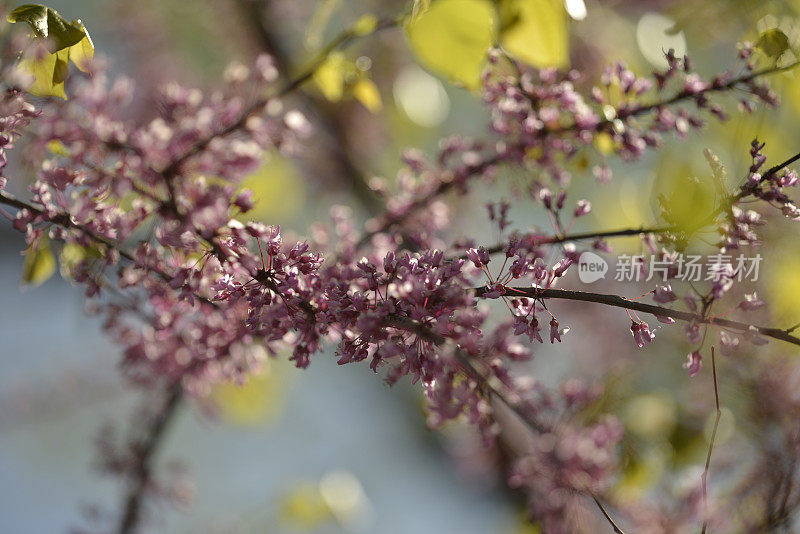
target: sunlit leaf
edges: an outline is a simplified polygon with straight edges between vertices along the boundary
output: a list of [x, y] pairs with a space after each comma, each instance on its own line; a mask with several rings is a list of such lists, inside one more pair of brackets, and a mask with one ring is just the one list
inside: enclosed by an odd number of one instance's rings
[[301, 483], [285, 494], [280, 502], [280, 516], [283, 522], [293, 526], [309, 530], [315, 529], [333, 519], [333, 513], [323, 497], [317, 485], [306, 483]]
[[352, 30], [353, 34], [357, 36], [364, 36], [372, 34], [375, 31], [378, 21], [374, 14], [365, 14], [353, 25]]
[[70, 59], [76, 66], [80, 70], [84, 72], [88, 72], [88, 65], [92, 60], [94, 56], [94, 48], [93, 43], [88, 33], [85, 28], [79, 20], [72, 22], [77, 25], [84, 31], [84, 38], [70, 48]]
[[56, 267], [56, 260], [49, 241], [44, 235], [39, 240], [35, 247], [29, 247], [25, 254], [25, 260], [23, 265], [22, 280], [25, 285], [39, 286], [49, 279], [55, 273]]
[[378, 89], [375, 83], [371, 80], [367, 78], [362, 78], [356, 82], [352, 88], [352, 95], [371, 112], [376, 113], [380, 111], [382, 107], [382, 100]]
[[346, 68], [344, 54], [335, 52], [328, 55], [326, 59], [314, 72], [313, 79], [320, 90], [327, 99], [332, 102], [338, 102], [343, 97]]
[[519, 526], [513, 530], [513, 534], [541, 534], [542, 532], [541, 526], [538, 523], [536, 524], [530, 522], [527, 516], [529, 514], [525, 514], [525, 515], [520, 522]]
[[16, 8], [6, 16], [10, 23], [25, 22], [30, 26], [38, 38], [50, 40], [54, 48], [50, 52], [55, 52], [72, 46], [78, 43], [86, 36], [81, 27], [77, 27], [63, 18], [54, 10], [46, 6], [35, 4], [26, 4]]
[[701, 228], [715, 208], [715, 189], [713, 185], [713, 180], [697, 178], [681, 172], [674, 172], [660, 176], [656, 184], [656, 193], [662, 216], [670, 225], [675, 225], [682, 231], [690, 234]]
[[414, 20], [410, 20], [406, 26], [407, 37], [413, 51], [421, 64], [436, 72], [473, 90], [480, 86], [480, 77], [488, 48], [495, 42], [497, 34], [497, 17], [494, 5], [488, 0], [439, 0], [430, 5], [429, 9]]
[[648, 438], [655, 438], [669, 435], [675, 426], [677, 419], [677, 407], [674, 399], [665, 394], [654, 393], [637, 396], [628, 401], [625, 412], [625, 421], [626, 429], [637, 435]]
[[252, 211], [248, 212], [246, 219], [268, 219], [281, 221], [293, 216], [301, 209], [305, 199], [305, 182], [293, 163], [285, 157], [276, 152], [258, 169], [243, 180], [241, 187], [252, 191], [255, 205]]
[[413, 22], [420, 16], [426, 12], [429, 8], [432, 0], [414, 0], [412, 6], [411, 14], [410, 19]]
[[239, 384], [228, 382], [222, 383], [215, 386], [212, 395], [223, 419], [236, 425], [249, 426], [261, 424], [277, 416], [281, 411], [283, 405], [282, 401], [284, 390], [281, 374], [274, 362], [268, 361], [262, 370], [250, 376], [245, 384]]
[[57, 139], [54, 139], [47, 142], [46, 147], [49, 152], [53, 154], [66, 157], [70, 157], [71, 153], [70, 151], [62, 141]]
[[761, 275], [766, 280], [767, 298], [765, 299], [769, 306], [772, 315], [778, 324], [794, 325], [800, 322], [800, 301], [797, 297], [800, 293], [800, 244], [793, 240], [782, 245], [783, 249], [779, 258], [768, 264], [768, 276]]
[[101, 257], [100, 251], [96, 248], [88, 248], [76, 243], [65, 243], [62, 247], [59, 256], [60, 273], [63, 278], [68, 279], [72, 279], [72, 272], [74, 268], [84, 261], [90, 261]]
[[68, 60], [69, 52], [68, 48], [55, 53], [47, 54], [40, 59], [36, 58], [26, 59], [20, 62], [20, 67], [23, 71], [32, 74], [35, 82], [26, 89], [31, 95], [44, 97], [49, 96], [55, 96], [66, 99], [64, 77], [64, 65]]
[[37, 55], [23, 60], [20, 64], [22, 70], [34, 76], [34, 83], [26, 90], [36, 96], [56, 96], [66, 99], [64, 83], [69, 73], [70, 58], [79, 70], [86, 71], [94, 53], [92, 41], [80, 20], [68, 22], [52, 9], [41, 5], [28, 4], [18, 7], [6, 17], [11, 22], [25, 22], [32, 28], [36, 39], [43, 41], [50, 53]]
[[778, 29], [772, 28], [761, 33], [757, 42], [756, 43], [756, 47], [762, 51], [766, 55], [771, 58], [778, 59], [783, 53], [789, 49], [789, 40], [785, 33]]
[[501, 0], [500, 5], [500, 14], [502, 25], [500, 37], [501, 43], [506, 50], [518, 59], [537, 67], [565, 67], [569, 61], [569, 52], [567, 16], [562, 0]]
[[605, 132], [601, 132], [595, 137], [594, 144], [595, 147], [599, 153], [605, 156], [609, 155], [614, 152], [615, 147], [615, 143], [613, 137], [609, 134]]

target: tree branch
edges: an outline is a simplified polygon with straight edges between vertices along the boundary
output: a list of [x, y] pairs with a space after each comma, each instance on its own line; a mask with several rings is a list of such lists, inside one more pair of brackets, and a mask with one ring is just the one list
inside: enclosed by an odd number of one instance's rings
[[[362, 36], [357, 34], [351, 29], [347, 29], [336, 37], [316, 55], [304, 70], [296, 77], [289, 81], [273, 95], [260, 99], [247, 108], [236, 122], [210, 135], [197, 143], [175, 159], [165, 168], [160, 172], [166, 179], [170, 179], [177, 174], [182, 164], [205, 149], [214, 139], [224, 137], [233, 133], [244, 127], [248, 119], [260, 112], [271, 99], [285, 96], [301, 86], [309, 80], [332, 52], [345, 47]], [[399, 16], [378, 21], [374, 30], [370, 35], [395, 26], [400, 22]]]
[[[740, 84], [748, 83], [759, 77], [787, 71], [800, 65], [799, 61], [783, 67], [773, 67], [764, 69], [731, 79], [726, 83], [717, 87], [713, 86], [699, 93], [689, 93], [685, 91], [681, 91], [667, 99], [638, 107], [624, 112], [624, 118], [646, 114], [660, 108], [678, 103], [682, 101], [695, 99], [705, 94], [729, 90]], [[439, 185], [436, 190], [412, 202], [401, 214], [386, 216], [377, 229], [364, 233], [356, 245], [357, 250], [367, 244], [375, 235], [386, 232], [396, 225], [401, 223], [418, 210], [428, 205], [433, 200], [450, 191], [458, 183], [452, 180]], [[487, 168], [500, 163], [500, 155], [496, 155], [471, 169], [467, 177], [484, 172]], [[574, 123], [565, 126], [546, 130], [542, 132], [543, 136], [562, 134], [578, 130], [579, 126]], [[767, 174], [773, 175], [779, 170], [800, 158], [800, 153], [797, 156], [770, 170]], [[614, 122], [604, 119], [594, 129], [599, 132], [610, 126]]]
[[[756, 332], [764, 336], [800, 346], [800, 338], [793, 336], [785, 330], [769, 327], [763, 327], [717, 317], [709, 317], [699, 314], [677, 310], [630, 300], [616, 295], [586, 292], [560, 289], [539, 289], [531, 287], [506, 287], [506, 296], [511, 297], [517, 296], [538, 299], [558, 299], [597, 303], [651, 314], [655, 316], [668, 317], [687, 322], [715, 325], [736, 330], [743, 333]], [[476, 297], [481, 298], [491, 289], [487, 287], [474, 288]]]
[[164, 393], [162, 403], [147, 423], [144, 436], [132, 446], [135, 462], [131, 469], [131, 478], [123, 512], [118, 529], [118, 534], [129, 534], [134, 533], [140, 521], [143, 502], [146, 491], [152, 480], [152, 462], [165, 438], [169, 425], [173, 421], [181, 403], [183, 392], [180, 382], [175, 382], [167, 386]]
[[[559, 235], [541, 235], [533, 233], [517, 236], [518, 240], [529, 243], [533, 246], [564, 243], [583, 240], [635, 236], [651, 233], [655, 234], [669, 232], [678, 229], [672, 226], [652, 227], [647, 227], [641, 226], [638, 228], [631, 228], [615, 230], [598, 231]], [[489, 254], [495, 254], [503, 252], [507, 244], [498, 244], [486, 249]], [[465, 259], [467, 254], [462, 254], [458, 258]]]

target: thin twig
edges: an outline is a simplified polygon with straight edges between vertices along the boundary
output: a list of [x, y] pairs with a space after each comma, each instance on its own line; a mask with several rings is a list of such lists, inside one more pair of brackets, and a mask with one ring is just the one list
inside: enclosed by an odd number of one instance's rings
[[711, 458], [718, 426], [721, 416], [719, 400], [718, 386], [716, 374], [715, 359], [715, 349], [713, 345], [711, 348], [712, 370], [716, 408], [716, 415], [713, 429], [709, 445], [704, 471], [701, 478], [702, 485], [703, 501], [704, 517], [701, 534], [705, 534], [707, 529], [709, 518], [707, 496], [707, 480]]
[[[541, 235], [534, 233], [517, 236], [516, 239], [522, 242], [528, 243], [534, 246], [564, 243], [592, 239], [601, 239], [605, 238], [637, 236], [643, 234], [658, 234], [678, 230], [678, 228], [673, 226], [665, 226], [649, 227], [641, 226], [637, 228], [630, 228], [614, 230], [609, 230], [557, 235]], [[496, 254], [502, 252], [507, 245], [505, 244], [498, 244], [487, 248], [488, 254]], [[464, 259], [466, 258], [466, 253], [457, 257]]]
[[596, 504], [605, 518], [610, 524], [613, 530], [617, 534], [624, 534], [624, 532], [615, 522], [598, 498], [594, 493], [590, 491], [589, 493]]
[[800, 328], [800, 322], [798, 322], [798, 323], [785, 330], [785, 332], [790, 333], [799, 328]]

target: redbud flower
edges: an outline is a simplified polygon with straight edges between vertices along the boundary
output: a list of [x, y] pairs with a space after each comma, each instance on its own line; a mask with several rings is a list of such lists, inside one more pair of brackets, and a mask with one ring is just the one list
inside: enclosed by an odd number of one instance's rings
[[575, 217], [579, 217], [583, 216], [587, 214], [591, 211], [591, 203], [587, 200], [579, 200], [575, 209], [574, 214]]
[[671, 288], [670, 284], [663, 286], [656, 286], [656, 288], [653, 292], [653, 300], [659, 303], [665, 304], [677, 300], [677, 297]]
[[636, 343], [639, 348], [643, 348], [646, 342], [652, 342], [655, 336], [654, 333], [649, 330], [649, 326], [644, 322], [639, 322], [633, 321], [630, 329]]
[[559, 331], [558, 327], [559, 325], [557, 320], [553, 317], [550, 322], [550, 340], [552, 344], [557, 340], [561, 343], [561, 336], [562, 332]]
[[700, 372], [702, 365], [702, 357], [699, 351], [694, 351], [687, 356], [687, 361], [683, 364], [683, 368], [688, 369], [690, 378], [694, 377]]
[[778, 186], [783, 187], [790, 187], [796, 185], [798, 181], [798, 175], [796, 171], [792, 170], [787, 170], [776, 182]]
[[738, 305], [742, 310], [749, 311], [758, 309], [764, 306], [765, 302], [759, 298], [755, 292], [751, 294], [744, 294], [744, 300]]
[[722, 330], [720, 333], [720, 350], [723, 355], [729, 355], [737, 348], [739, 344], [739, 340], [738, 338], [727, 333], [726, 331]]

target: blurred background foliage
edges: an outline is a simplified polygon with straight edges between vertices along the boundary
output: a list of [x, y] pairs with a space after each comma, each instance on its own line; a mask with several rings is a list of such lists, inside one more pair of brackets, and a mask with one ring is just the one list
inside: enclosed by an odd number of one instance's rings
[[[329, 56], [308, 84], [286, 102], [303, 110], [318, 130], [306, 152], [293, 161], [274, 153], [242, 185], [255, 191], [255, 217], [302, 237], [335, 203], [348, 205], [362, 221], [378, 207], [368, 183], [394, 189], [402, 149], [410, 146], [434, 155], [440, 138], [453, 134], [490, 138], [478, 90], [486, 47], [496, 43], [524, 64], [578, 69], [583, 90], [598, 82], [602, 67], [619, 59], [641, 75], [664, 66], [663, 51], [691, 54], [699, 72], [710, 76], [735, 65], [738, 44], [780, 30], [790, 45], [779, 61], [790, 62], [800, 58], [800, 0], [734, 0], [707, 2], [676, 0], [403, 0], [139, 0], [54, 0], [49, 4], [69, 19], [80, 18], [92, 36], [97, 52], [111, 57], [111, 72], [132, 77], [140, 88], [130, 117], [146, 121], [158, 112], [152, 89], [172, 80], [209, 89], [215, 87], [229, 61], [247, 64], [260, 52], [273, 53], [282, 73], [297, 73], [342, 31], [369, 33], [376, 22], [405, 16], [403, 28], [381, 31]], [[196, 504], [185, 513], [166, 513], [160, 528], [166, 531], [305, 532], [537, 532], [522, 517], [523, 503], [500, 484], [501, 453], [483, 450], [471, 429], [450, 427], [428, 435], [416, 389], [404, 385], [389, 391], [367, 371], [316, 360], [308, 373], [300, 373], [279, 358], [244, 384], [223, 384], [176, 429], [165, 456], [183, 458], [196, 475]], [[3, 225], [0, 328], [4, 342], [0, 384], [0, 497], [0, 527], [21, 533], [45, 487], [60, 486], [39, 509], [39, 532], [79, 521], [71, 510], [76, 502], [93, 502], [113, 513], [116, 495], [107, 483], [75, 475], [90, 464], [89, 442], [98, 420], [119, 418], [131, 407], [131, 394], [122, 394], [112, 370], [118, 354], [99, 335], [93, 321], [81, 318], [80, 300], [58, 279], [19, 296], [19, 270], [35, 285], [57, 269], [52, 254], [21, 262], [18, 237]], [[659, 328], [656, 345], [642, 353], [631, 342], [623, 312], [614, 327], [599, 329], [595, 308], [558, 304], [576, 328], [559, 347], [542, 347], [535, 361], [517, 369], [549, 384], [574, 373], [607, 386], [596, 410], [616, 413], [625, 424], [623, 467], [612, 493], [619, 502], [678, 500], [701, 472], [713, 420], [713, 388], [708, 372], [690, 381], [680, 365], [691, 348], [678, 328]], [[593, 212], [572, 230], [647, 226], [662, 221], [658, 197], [678, 193], [672, 212], [687, 225], [711, 206], [715, 194], [703, 149], [709, 148], [725, 163], [729, 189], [747, 175], [749, 141], [758, 136], [773, 163], [799, 150], [800, 71], [772, 77], [784, 107], [745, 114], [736, 111], [736, 98], [728, 98], [731, 119], [681, 140], [668, 139], [663, 148], [628, 166], [609, 159], [615, 179], [599, 185], [589, 170], [609, 152], [601, 143], [575, 158], [570, 199], [593, 198]], [[793, 350], [770, 343], [755, 360], [750, 349], [718, 362], [724, 410], [716, 444], [719, 464], [726, 467], [775, 429], [759, 407], [765, 393], [753, 387], [753, 377], [796, 367]], [[769, 298], [770, 308], [752, 321], [786, 327], [800, 319], [800, 238], [788, 224], [778, 223], [765, 235], [763, 274], [753, 288]], [[482, 204], [524, 194], [532, 175], [520, 170], [502, 172], [498, 181], [454, 202], [453, 238], [469, 236], [489, 245], [495, 242]], [[550, 228], [546, 217], [524, 200], [511, 207], [515, 229]], [[617, 252], [640, 253], [640, 242], [634, 238], [613, 242]], [[707, 252], [713, 248], [699, 239], [691, 250]], [[74, 466], [53, 471], [52, 461]], [[10, 183], [12, 189], [23, 193], [24, 183]]]

